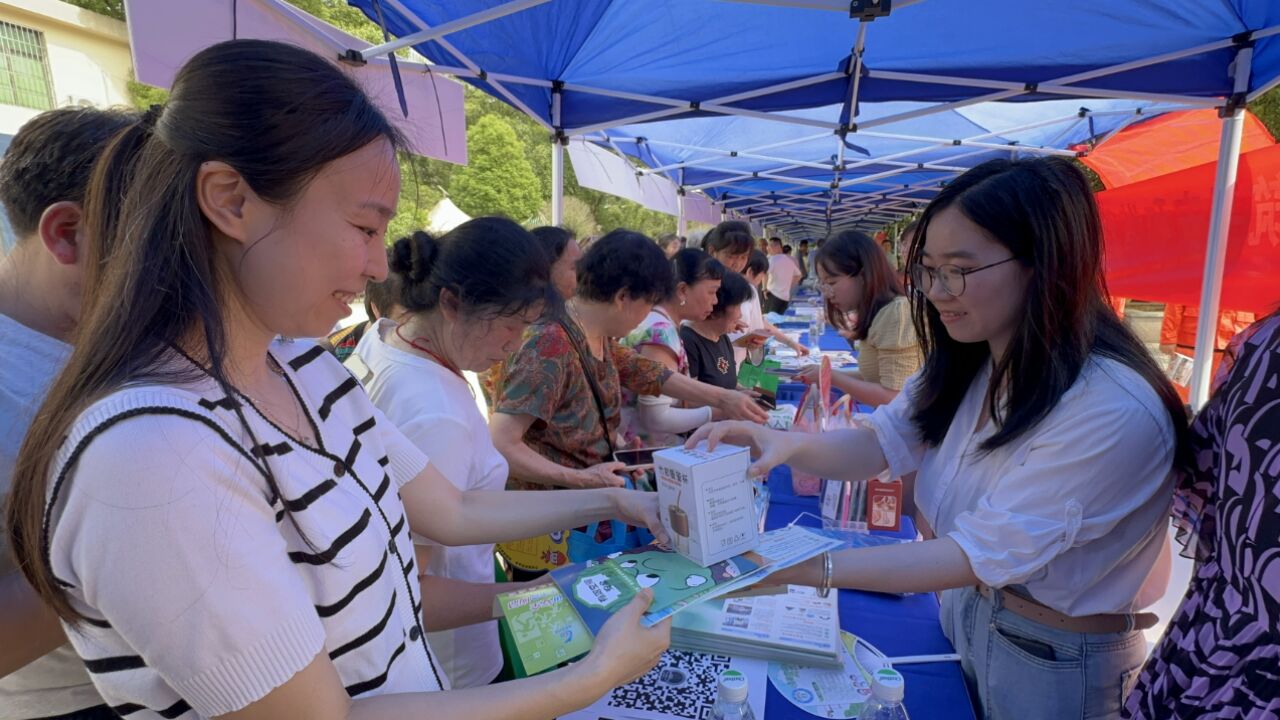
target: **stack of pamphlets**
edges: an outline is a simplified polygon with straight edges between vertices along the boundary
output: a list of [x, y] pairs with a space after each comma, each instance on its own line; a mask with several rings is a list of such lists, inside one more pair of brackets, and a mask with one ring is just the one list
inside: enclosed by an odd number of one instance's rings
[[651, 588], [655, 596], [641, 623], [649, 627], [691, 606], [750, 587], [773, 573], [800, 563], [825, 551], [840, 549], [846, 541], [814, 528], [794, 525], [763, 533], [756, 550], [704, 567], [670, 549], [650, 545], [552, 571], [551, 576], [592, 632], [597, 632], [611, 614], [625, 605], [643, 588]]
[[546, 584], [499, 595], [497, 602], [500, 612], [505, 619], [525, 673], [533, 675], [575, 658], [587, 652], [592, 646], [593, 638], [578, 616], [554, 584]]
[[505, 620], [525, 670], [532, 674], [575, 658], [590, 650], [591, 640], [612, 613], [624, 606], [643, 588], [653, 588], [654, 598], [641, 623], [649, 627], [687, 608], [747, 588], [776, 571], [795, 565], [824, 551], [836, 550], [848, 544], [839, 535], [800, 526], [790, 526], [762, 534], [758, 549], [705, 568], [671, 550], [652, 545], [555, 570], [551, 574], [554, 583], [498, 595], [496, 606]]
[[820, 598], [814, 588], [789, 585], [785, 594], [733, 597], [698, 604], [673, 618], [671, 643], [674, 648], [711, 654], [761, 658], [772, 661], [809, 666], [839, 667], [841, 654], [840, 632], [836, 593]]

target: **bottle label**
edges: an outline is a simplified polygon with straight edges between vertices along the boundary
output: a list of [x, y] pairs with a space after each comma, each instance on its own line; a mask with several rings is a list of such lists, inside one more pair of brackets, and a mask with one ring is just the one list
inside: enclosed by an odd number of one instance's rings
[[904, 680], [901, 674], [896, 670], [892, 668], [881, 668], [874, 675], [875, 680], [880, 684], [886, 687], [900, 687], [904, 685]]

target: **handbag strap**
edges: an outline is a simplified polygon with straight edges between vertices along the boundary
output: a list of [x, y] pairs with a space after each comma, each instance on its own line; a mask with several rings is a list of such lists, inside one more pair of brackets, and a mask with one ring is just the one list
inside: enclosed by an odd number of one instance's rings
[[562, 317], [556, 321], [564, 331], [574, 349], [594, 399], [599, 416], [602, 431], [609, 450], [609, 456], [612, 460], [616, 450], [607, 421], [602, 391], [593, 372], [586, 361], [586, 351], [582, 344], [574, 333], [565, 322]]

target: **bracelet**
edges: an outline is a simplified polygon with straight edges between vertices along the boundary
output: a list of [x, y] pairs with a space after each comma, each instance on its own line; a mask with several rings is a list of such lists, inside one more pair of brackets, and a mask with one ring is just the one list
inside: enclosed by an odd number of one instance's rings
[[822, 555], [823, 562], [822, 575], [818, 592], [818, 596], [822, 598], [828, 597], [832, 586], [833, 562], [829, 551], [824, 551]]

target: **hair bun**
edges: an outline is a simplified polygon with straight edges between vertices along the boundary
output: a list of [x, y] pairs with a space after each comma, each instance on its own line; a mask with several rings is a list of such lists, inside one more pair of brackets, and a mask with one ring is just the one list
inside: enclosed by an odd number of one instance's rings
[[389, 262], [389, 269], [405, 278], [410, 284], [417, 285], [429, 277], [439, 253], [439, 243], [433, 236], [423, 231], [417, 231], [411, 236], [401, 238], [394, 243]]

